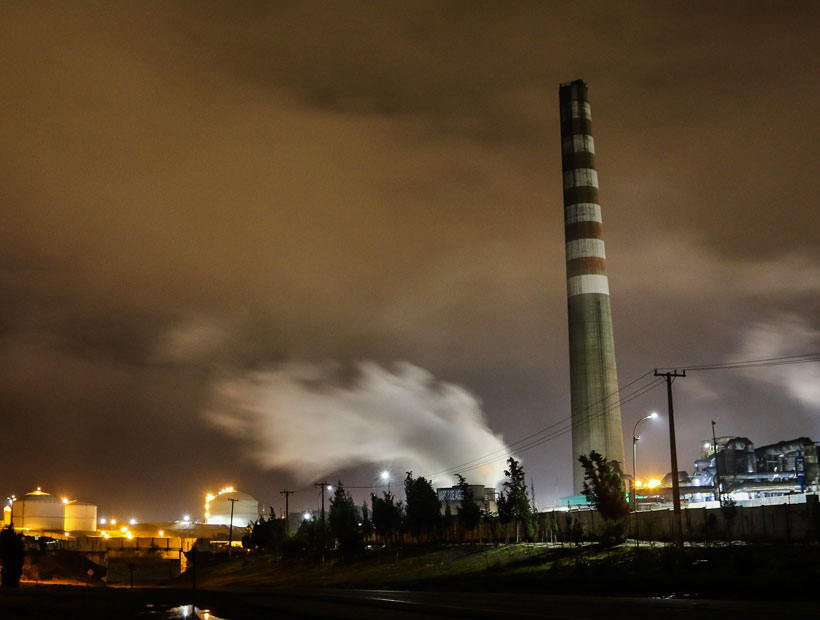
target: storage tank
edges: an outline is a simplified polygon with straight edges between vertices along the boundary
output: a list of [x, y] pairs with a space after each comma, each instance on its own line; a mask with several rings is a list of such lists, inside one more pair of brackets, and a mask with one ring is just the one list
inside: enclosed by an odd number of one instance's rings
[[224, 525], [230, 525], [232, 508], [233, 504], [233, 527], [246, 528], [248, 524], [259, 519], [259, 504], [258, 500], [246, 493], [238, 491], [232, 487], [228, 487], [215, 494], [206, 495], [205, 514], [207, 524]]
[[59, 532], [64, 531], [65, 513], [65, 506], [63, 500], [50, 494], [37, 489], [36, 491], [30, 492], [13, 503], [12, 517], [16, 529], [39, 530]]
[[96, 531], [97, 517], [97, 506], [91, 503], [74, 500], [65, 504], [65, 530], [70, 532], [77, 531], [91, 532]]

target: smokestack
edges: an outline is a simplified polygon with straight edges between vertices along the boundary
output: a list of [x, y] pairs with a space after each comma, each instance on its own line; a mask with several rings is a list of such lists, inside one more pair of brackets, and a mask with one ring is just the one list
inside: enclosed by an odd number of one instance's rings
[[587, 84], [580, 79], [560, 86], [559, 93], [560, 108], [567, 273], [572, 424], [573, 484], [575, 494], [583, 490], [583, 469], [577, 459], [595, 449], [609, 461], [617, 461], [623, 472], [624, 452], [609, 291], [602, 228], [601, 208], [598, 197], [598, 179], [594, 161], [595, 150], [591, 127], [591, 119]]

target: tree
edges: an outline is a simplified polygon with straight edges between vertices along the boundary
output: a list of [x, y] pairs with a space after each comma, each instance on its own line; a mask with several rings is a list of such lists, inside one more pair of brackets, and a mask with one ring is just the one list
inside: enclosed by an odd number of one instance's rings
[[524, 525], [528, 536], [531, 526], [532, 511], [528, 495], [524, 469], [516, 459], [510, 457], [507, 462], [509, 468], [504, 472], [507, 479], [503, 484], [504, 489], [501, 493], [498, 500], [499, 516], [503, 523], [515, 520], [516, 542], [520, 541], [520, 524]]
[[374, 531], [374, 528], [369, 509], [368, 508], [366, 502], [363, 502], [361, 508], [362, 513], [361, 530], [364, 537], [365, 541], [369, 541]]
[[294, 535], [284, 540], [282, 546], [282, 553], [285, 558], [294, 558], [306, 555], [314, 556], [316, 558], [323, 557], [325, 546], [325, 529], [320, 519], [311, 516], [304, 519]]
[[423, 477], [413, 478], [411, 470], [407, 475], [405, 481], [406, 511], [405, 515], [408, 528], [413, 536], [417, 539], [422, 532], [430, 536], [441, 520], [441, 506], [437, 496], [430, 482]]
[[393, 544], [395, 535], [400, 531], [403, 514], [403, 507], [402, 502], [396, 502], [391, 492], [384, 492], [382, 498], [377, 497], [375, 494], [371, 495], [372, 516], [373, 526], [377, 535], [381, 536], [385, 545]]
[[363, 549], [363, 537], [355, 504], [351, 496], [344, 488], [342, 482], [339, 480], [333, 497], [330, 501], [329, 520], [330, 529], [337, 541], [345, 561], [350, 561], [356, 553]]
[[584, 469], [584, 483], [582, 493], [587, 499], [601, 514], [604, 519], [611, 520], [618, 520], [626, 516], [629, 512], [622, 478], [611, 463], [607, 461], [603, 455], [594, 450], [587, 455], [580, 455], [579, 460]]
[[473, 533], [476, 527], [480, 522], [482, 509], [476, 501], [472, 487], [467, 483], [465, 478], [461, 474], [456, 474], [458, 481], [456, 488], [460, 489], [461, 502], [457, 510], [460, 522], [463, 528], [468, 532]]
[[25, 549], [22, 533], [16, 533], [11, 524], [0, 532], [0, 562], [3, 566], [0, 570], [0, 582], [3, 586], [10, 587], [18, 587], [22, 574], [25, 555]]
[[250, 525], [242, 539], [242, 543], [245, 548], [260, 552], [274, 553], [278, 552], [287, 536], [286, 531], [286, 524], [284, 519], [277, 519], [274, 513], [272, 512], [267, 520], [263, 517], [254, 522]]
[[623, 541], [625, 537], [625, 527], [624, 520], [629, 511], [623, 481], [621, 476], [612, 463], [608, 462], [604, 456], [594, 450], [587, 455], [580, 455], [579, 460], [584, 469], [584, 483], [582, 492], [589, 502], [594, 505], [604, 520], [601, 542], [609, 547]]

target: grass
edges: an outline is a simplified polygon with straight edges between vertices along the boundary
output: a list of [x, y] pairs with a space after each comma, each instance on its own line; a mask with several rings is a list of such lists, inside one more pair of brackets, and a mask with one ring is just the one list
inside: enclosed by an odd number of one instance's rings
[[820, 547], [805, 545], [786, 546], [750, 545], [687, 548], [683, 553], [673, 549], [623, 546], [607, 550], [592, 545], [575, 548], [562, 548], [543, 545], [460, 545], [446, 547], [399, 550], [398, 554], [385, 550], [370, 552], [354, 563], [345, 564], [333, 558], [323, 563], [306, 560], [283, 560], [265, 556], [251, 556], [201, 567], [198, 573], [198, 582], [205, 588], [271, 588], [316, 587], [408, 589], [448, 591], [488, 591], [650, 596], [683, 596], [721, 598], [816, 598], [815, 585], [820, 577]]

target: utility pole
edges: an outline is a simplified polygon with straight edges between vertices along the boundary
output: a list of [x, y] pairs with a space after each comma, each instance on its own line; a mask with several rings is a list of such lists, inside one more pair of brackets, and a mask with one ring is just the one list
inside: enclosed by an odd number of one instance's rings
[[686, 376], [685, 370], [680, 372], [677, 369], [672, 372], [661, 373], [656, 369], [653, 376], [660, 377], [664, 377], [667, 385], [669, 433], [671, 465], [672, 471], [672, 487], [674, 516], [673, 535], [674, 542], [677, 548], [682, 549], [683, 543], [680, 501], [680, 495], [675, 433], [672, 388], [672, 383], [675, 378]]
[[718, 463], [717, 446], [715, 432], [715, 422], [714, 420], [711, 422], [712, 426], [712, 432], [713, 440], [712, 444], [713, 448], [713, 452], [715, 460], [715, 481], [716, 497], [718, 501], [722, 504], [722, 495], [720, 485], [719, 465]]
[[326, 480], [313, 485], [321, 488], [321, 525], [320, 523], [322, 542], [322, 561], [324, 564], [325, 556], [326, 541], [325, 514], [325, 491], [329, 484]]
[[237, 499], [227, 498], [231, 503], [231, 511], [229, 529], [229, 542], [228, 555], [230, 559], [232, 552], [232, 532], [233, 524], [234, 506], [235, 502], [240, 501]]
[[325, 489], [328, 487], [329, 483], [324, 481], [313, 484], [315, 486], [321, 488], [321, 513], [322, 527], [324, 527], [325, 519]]
[[284, 515], [286, 523], [285, 524], [286, 533], [289, 534], [289, 496], [295, 492], [285, 489], [279, 492], [285, 496], [285, 515]]

